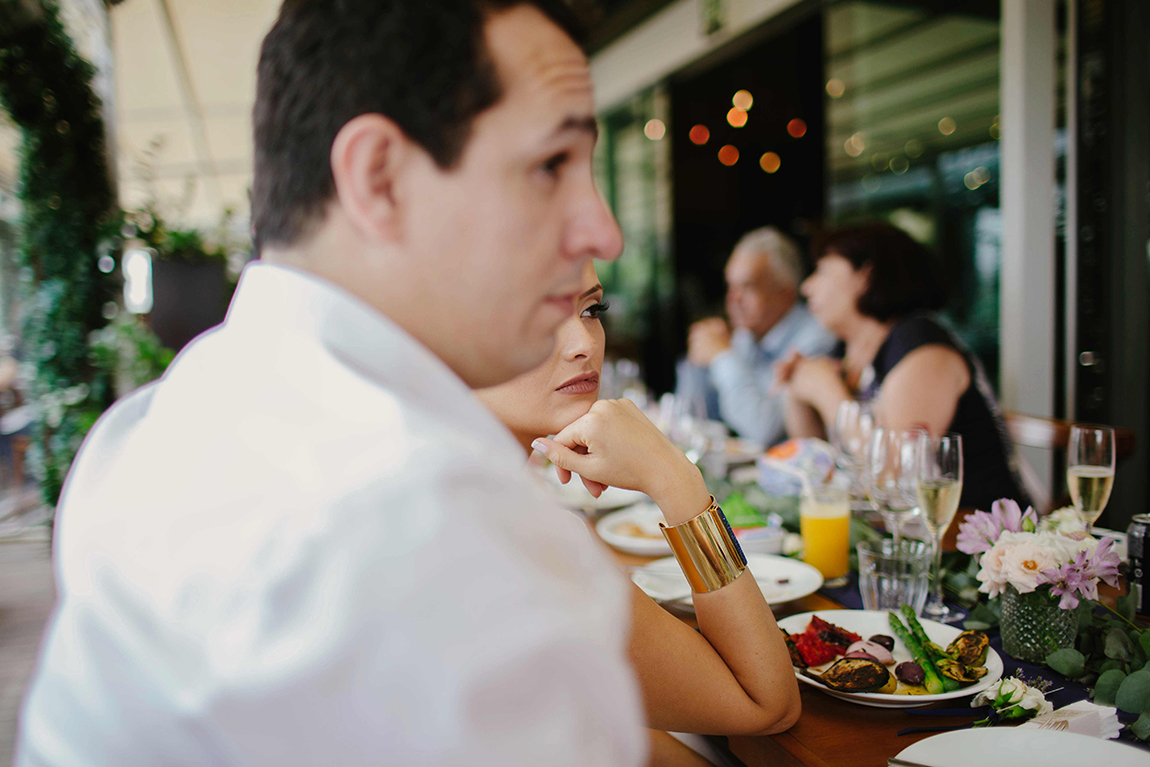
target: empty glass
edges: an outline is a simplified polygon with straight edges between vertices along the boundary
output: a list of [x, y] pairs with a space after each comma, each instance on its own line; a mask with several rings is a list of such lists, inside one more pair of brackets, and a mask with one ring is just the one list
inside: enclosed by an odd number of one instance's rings
[[883, 515], [886, 526], [896, 542], [901, 541], [900, 522], [902, 518], [914, 512], [918, 504], [918, 460], [921, 441], [928, 439], [926, 431], [920, 428], [899, 430], [879, 427], [874, 429], [867, 454], [866, 476], [867, 490], [871, 500]]
[[840, 405], [837, 411], [835, 424], [831, 432], [831, 442], [838, 452], [838, 465], [847, 473], [851, 480], [850, 493], [852, 501], [852, 508], [869, 508], [865, 478], [866, 457], [875, 424], [875, 420], [871, 403], [845, 399]]
[[877, 541], [862, 541], [857, 546], [859, 566], [859, 582], [864, 610], [896, 610], [904, 604], [909, 605], [918, 615], [922, 611], [929, 589], [929, 574], [932, 558], [932, 547], [925, 542], [909, 539], [898, 542], [888, 539]]

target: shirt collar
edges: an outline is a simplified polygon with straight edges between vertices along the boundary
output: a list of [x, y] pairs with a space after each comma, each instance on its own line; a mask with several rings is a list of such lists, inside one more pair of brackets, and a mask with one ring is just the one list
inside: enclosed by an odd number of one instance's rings
[[761, 349], [769, 355], [780, 355], [786, 351], [791, 344], [791, 337], [803, 323], [808, 313], [806, 309], [800, 301], [796, 301], [794, 305], [763, 337], [759, 343]]
[[303, 270], [287, 266], [257, 261], [245, 266], [224, 324], [227, 328], [273, 340], [288, 335], [308, 337], [325, 349], [336, 361], [383, 390], [391, 391], [404, 399], [425, 406], [439, 418], [462, 431], [488, 438], [521, 461], [522, 449], [503, 424], [487, 410], [463, 380], [440, 359], [387, 316], [331, 282]]

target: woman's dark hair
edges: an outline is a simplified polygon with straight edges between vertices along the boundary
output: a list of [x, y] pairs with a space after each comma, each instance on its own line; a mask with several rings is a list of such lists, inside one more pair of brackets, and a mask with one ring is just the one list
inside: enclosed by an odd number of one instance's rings
[[858, 299], [857, 308], [860, 313], [880, 321], [901, 318], [918, 312], [938, 310], [945, 305], [947, 297], [935, 258], [931, 251], [898, 228], [883, 223], [844, 227], [828, 232], [816, 239], [813, 250], [814, 262], [829, 254], [837, 254], [851, 263], [855, 270], [869, 268], [868, 288]]
[[359, 114], [376, 113], [388, 116], [442, 168], [451, 168], [462, 154], [474, 117], [501, 99], [501, 85], [484, 41], [484, 22], [490, 14], [522, 5], [534, 6], [564, 30], [578, 44], [584, 44], [585, 30], [565, 0], [285, 0], [276, 22], [262, 43], [254, 108], [254, 178], [251, 195], [252, 227], [257, 244], [290, 245], [322, 217], [324, 206], [335, 193], [329, 158], [332, 144], [341, 127]]

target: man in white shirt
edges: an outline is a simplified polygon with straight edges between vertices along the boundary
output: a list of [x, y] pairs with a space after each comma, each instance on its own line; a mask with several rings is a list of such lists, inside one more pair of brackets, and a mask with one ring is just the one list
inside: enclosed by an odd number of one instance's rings
[[731, 325], [721, 318], [709, 318], [695, 322], [689, 330], [687, 358], [678, 365], [677, 395], [710, 401], [708, 407], [741, 436], [767, 447], [785, 438], [783, 394], [774, 391], [775, 365], [793, 350], [809, 357], [831, 353], [836, 339], [818, 323], [799, 299], [798, 288], [803, 276], [802, 261], [796, 243], [773, 227], [764, 227], [745, 234], [734, 249], [724, 271], [728, 287], [726, 305]]
[[161, 381], [121, 401], [95, 426], [69, 476], [58, 513], [56, 547], [59, 599], [22, 712], [18, 765], [635, 765], [644, 759], [645, 739], [638, 689], [626, 660], [627, 585], [576, 518], [557, 509], [525, 472], [519, 445], [470, 393], [533, 368], [549, 354], [554, 330], [569, 316], [587, 259], [617, 257], [622, 236], [592, 182], [593, 110], [588, 65], [561, 3], [484, 0], [288, 0], [262, 48], [255, 113], [254, 227], [264, 261], [245, 270], [225, 323], [185, 348]]

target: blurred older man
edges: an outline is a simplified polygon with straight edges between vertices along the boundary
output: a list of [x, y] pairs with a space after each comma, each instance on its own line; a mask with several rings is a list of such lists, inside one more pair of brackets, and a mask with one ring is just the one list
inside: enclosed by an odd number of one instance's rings
[[836, 340], [818, 324], [799, 299], [798, 287], [803, 275], [801, 256], [795, 242], [770, 226], [747, 233], [736, 246], [726, 266], [725, 276], [728, 287], [726, 306], [731, 323], [717, 317], [698, 321], [690, 327], [687, 360], [679, 366], [679, 392], [681, 396], [706, 396], [717, 403], [718, 416], [741, 436], [767, 446], [785, 438], [783, 396], [772, 392], [775, 365], [792, 349], [808, 356], [830, 353]]

